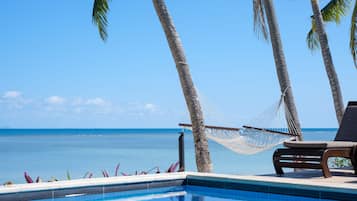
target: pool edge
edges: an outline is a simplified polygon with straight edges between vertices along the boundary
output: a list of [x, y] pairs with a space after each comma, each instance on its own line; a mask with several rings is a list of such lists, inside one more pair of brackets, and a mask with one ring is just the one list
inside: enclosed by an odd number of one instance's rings
[[1, 200], [13, 200], [14, 196], [18, 200], [23, 200], [45, 198], [53, 198], [62, 197], [69, 194], [81, 193], [90, 194], [97, 194], [130, 190], [148, 189], [153, 188], [186, 185], [195, 185], [200, 186], [252, 191], [289, 195], [301, 196], [325, 199], [357, 200], [357, 185], [347, 184], [333, 185], [321, 182], [313, 182], [309, 183], [304, 180], [280, 178], [279, 177], [247, 176], [207, 173], [186, 172], [171, 173], [131, 176], [126, 176], [103, 178], [82, 179], [67, 181], [62, 181], [46, 183], [26, 184], [20, 184], [0, 187], [0, 196]]

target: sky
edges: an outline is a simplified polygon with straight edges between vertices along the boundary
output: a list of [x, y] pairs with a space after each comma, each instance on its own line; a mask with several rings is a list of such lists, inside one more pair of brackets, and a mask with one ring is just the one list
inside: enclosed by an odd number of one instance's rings
[[[179, 122], [188, 122], [189, 118], [174, 62], [167, 44], [165, 36], [150, 0], [111, 1], [109, 17], [108, 40], [103, 43], [91, 19], [92, 1], [55, 0], [51, 1], [43, 0], [31, 1], [3, 0], [0, 24], [2, 28], [0, 40], [0, 128], [175, 128]], [[167, 0], [167, 5], [183, 43], [195, 86], [198, 91], [203, 108], [206, 123], [211, 124], [238, 127], [255, 118], [279, 100], [280, 92], [270, 43], [258, 38], [253, 29], [252, 1], [223, 0], [198, 1], [184, 0]], [[275, 5], [287, 64], [298, 113], [302, 126], [306, 128], [323, 127], [331, 128], [338, 127], [328, 81], [320, 51], [311, 52], [307, 47], [305, 39], [310, 26], [311, 5], [309, 0], [275, 0]], [[332, 24], [325, 25], [334, 62], [339, 79], [345, 104], [351, 100], [357, 100], [357, 70], [354, 66], [348, 47], [351, 12], [338, 25]], [[326, 4], [327, 0], [321, 0], [321, 6]]]

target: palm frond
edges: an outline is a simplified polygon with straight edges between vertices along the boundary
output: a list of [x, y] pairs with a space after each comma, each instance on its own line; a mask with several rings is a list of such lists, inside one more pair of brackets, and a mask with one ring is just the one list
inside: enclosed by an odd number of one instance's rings
[[109, 10], [109, 5], [108, 1], [110, 0], [94, 0], [92, 15], [92, 18], [93, 22], [98, 28], [99, 33], [102, 40], [105, 41], [107, 38], [107, 30], [106, 30], [108, 23], [107, 18], [107, 14]]
[[262, 35], [265, 40], [268, 40], [268, 30], [266, 21], [265, 16], [264, 5], [262, 2], [262, 0], [253, 0], [253, 4], [254, 22], [254, 30], [258, 37], [259, 37]]
[[[321, 9], [321, 14], [324, 22], [335, 22], [336, 24], [340, 23], [341, 17], [345, 16], [350, 6], [351, 0], [332, 0]], [[314, 16], [312, 14], [311, 19], [311, 21], [312, 27], [308, 33], [306, 39], [307, 45], [309, 49], [314, 50], [319, 49], [320, 47], [318, 38], [318, 34], [316, 32], [316, 28]]]
[[340, 23], [341, 17], [346, 16], [347, 13], [350, 6], [351, 0], [331, 0], [326, 6], [321, 9], [321, 11], [322, 17], [325, 22], [331, 22]]
[[319, 42], [318, 35], [314, 29], [311, 29], [308, 33], [306, 39], [307, 44], [309, 49], [311, 50], [315, 50], [319, 48], [320, 48]]
[[357, 36], [356, 30], [357, 32], [356, 26], [357, 28], [357, 1], [354, 6], [354, 10], [353, 10], [351, 22], [350, 37], [350, 48], [354, 63], [354, 64], [357, 69], [357, 38], [356, 34]]

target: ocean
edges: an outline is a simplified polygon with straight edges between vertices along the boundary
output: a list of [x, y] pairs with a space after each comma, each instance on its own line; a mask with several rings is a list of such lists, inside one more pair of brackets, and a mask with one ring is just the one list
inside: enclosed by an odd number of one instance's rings
[[[161, 171], [165, 171], [170, 165], [178, 160], [178, 137], [182, 129], [0, 129], [0, 184], [10, 181], [14, 183], [26, 183], [23, 176], [26, 170], [33, 179], [39, 175], [44, 182], [53, 178], [61, 180], [65, 179], [68, 171], [72, 179], [81, 178], [88, 172], [93, 173], [94, 177], [102, 177], [102, 170], [108, 171], [110, 175], [114, 175], [115, 167], [120, 164], [119, 173], [133, 174], [137, 171], [146, 171], [154, 167], [159, 167]], [[237, 154], [212, 141], [209, 141], [209, 148], [213, 164], [214, 172], [219, 173], [239, 174], [244, 175], [253, 174], [257, 175], [262, 174], [273, 173], [272, 155], [275, 148], [253, 155], [243, 155]], [[303, 129], [304, 140], [332, 140], [336, 133], [337, 129]], [[194, 149], [192, 133], [185, 131], [185, 143], [186, 171], [196, 171], [194, 155]]]

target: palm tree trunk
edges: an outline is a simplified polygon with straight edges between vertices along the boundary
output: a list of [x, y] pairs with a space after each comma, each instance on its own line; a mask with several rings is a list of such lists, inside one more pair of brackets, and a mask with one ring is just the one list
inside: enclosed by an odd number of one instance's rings
[[208, 147], [208, 142], [204, 131], [205, 129], [203, 115], [199, 99], [192, 80], [189, 69], [189, 65], [187, 63], [182, 43], [176, 30], [170, 15], [169, 14], [166, 6], [164, 0], [153, 0], [154, 7], [159, 18], [167, 39], [172, 55], [176, 64], [176, 68], [178, 72], [182, 89], [190, 115], [191, 120], [192, 124], [192, 129], [194, 140], [195, 147], [196, 165], [199, 172], [211, 172], [212, 166], [209, 152]]
[[352, 14], [351, 22], [350, 35], [350, 49], [353, 59], [355, 67], [357, 68], [357, 37], [356, 33], [357, 31], [357, 2], [356, 0]]
[[[276, 68], [276, 70], [280, 85], [281, 93], [285, 93], [284, 100], [293, 121], [295, 125], [288, 124], [290, 130], [296, 130], [298, 133], [298, 140], [302, 140], [301, 128], [295, 104], [291, 86], [284, 54], [278, 25], [272, 0], [264, 0], [264, 7], [266, 15], [269, 28], [270, 36], [273, 52]], [[290, 119], [287, 113], [286, 115], [286, 120]]]
[[339, 124], [341, 123], [343, 114], [344, 112], [344, 108], [340, 86], [333, 62], [329, 47], [327, 36], [327, 35], [324, 29], [322, 16], [320, 10], [318, 0], [311, 0], [312, 9], [313, 11], [316, 28], [321, 48], [321, 50], [325, 67], [329, 81], [333, 97], [335, 110], [337, 118]]

